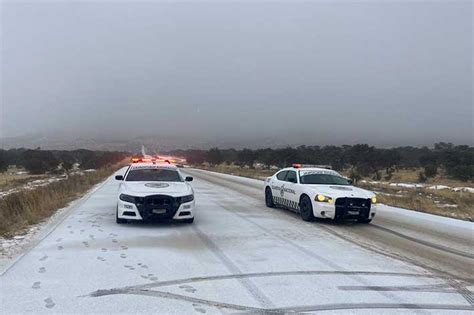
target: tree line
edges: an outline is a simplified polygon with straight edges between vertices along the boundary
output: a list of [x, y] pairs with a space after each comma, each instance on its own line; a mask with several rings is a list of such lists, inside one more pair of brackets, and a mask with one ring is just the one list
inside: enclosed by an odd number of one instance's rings
[[396, 169], [419, 168], [423, 169], [419, 174], [420, 181], [436, 176], [442, 167], [448, 177], [465, 181], [474, 181], [474, 147], [466, 145], [454, 145], [450, 143], [439, 142], [435, 144], [433, 148], [425, 147], [414, 147], [408, 146], [392, 148], [378, 148], [364, 144], [336, 146], [308, 146], [290, 147], [274, 149], [270, 148], [258, 149], [245, 149], [241, 150], [212, 148], [208, 150], [179, 150], [168, 153], [185, 157], [189, 164], [196, 164], [208, 163], [212, 165], [217, 165], [222, 163], [231, 164], [252, 168], [259, 164], [266, 168], [274, 166], [281, 168], [290, 166], [294, 163], [329, 165], [334, 169], [340, 171], [349, 169], [354, 179], [371, 176], [377, 180], [384, 179], [389, 180]]
[[82, 149], [70, 151], [52, 150], [30, 149], [18, 148], [20, 149], [0, 150], [0, 172], [6, 171], [10, 165], [14, 165], [25, 168], [30, 174], [41, 174], [63, 171], [68, 172], [72, 169], [74, 164], [78, 163], [80, 169], [96, 169], [113, 164], [117, 163], [129, 156], [129, 153], [122, 152], [94, 151]]

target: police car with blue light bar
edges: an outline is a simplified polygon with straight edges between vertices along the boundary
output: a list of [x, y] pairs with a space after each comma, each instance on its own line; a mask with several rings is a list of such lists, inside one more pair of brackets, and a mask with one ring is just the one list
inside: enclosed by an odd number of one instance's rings
[[311, 221], [317, 218], [325, 218], [337, 220], [354, 219], [362, 223], [370, 223], [376, 214], [377, 202], [376, 196], [373, 192], [353, 186], [350, 180], [344, 177], [335, 171], [325, 167], [319, 167], [308, 165], [295, 164], [291, 167], [279, 171], [271, 177], [266, 178], [264, 190], [265, 196], [265, 202], [268, 207], [282, 207], [296, 212], [300, 214], [303, 220], [307, 221]]
[[177, 167], [168, 161], [164, 162], [150, 161], [136, 161], [132, 160], [132, 164], [129, 166], [124, 175], [117, 175], [115, 178], [120, 181], [116, 217], [116, 222], [119, 224], [125, 223], [130, 220], [154, 220], [163, 221], [178, 220], [188, 223], [192, 223], [194, 219], [194, 213], [195, 205], [193, 188], [189, 183], [193, 178], [183, 176]]

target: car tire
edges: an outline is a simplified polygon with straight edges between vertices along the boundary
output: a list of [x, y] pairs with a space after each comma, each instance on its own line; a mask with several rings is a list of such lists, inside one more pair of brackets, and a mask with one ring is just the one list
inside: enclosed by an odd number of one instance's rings
[[187, 224], [192, 224], [194, 222], [194, 218], [189, 218], [191, 219], [184, 219], [183, 222]]
[[127, 223], [127, 220], [126, 219], [122, 219], [118, 217], [118, 209], [117, 207], [116, 214], [116, 223], [119, 224], [123, 224]]
[[268, 186], [265, 191], [265, 200], [266, 206], [270, 208], [274, 208], [275, 206], [274, 202], [273, 201], [273, 197], [271, 189]]
[[357, 220], [359, 223], [368, 224], [373, 220], [371, 219], [357, 219]]
[[308, 196], [304, 196], [301, 198], [300, 205], [300, 213], [301, 217], [304, 221], [311, 222], [315, 220], [315, 218], [313, 212], [312, 203], [309, 197]]

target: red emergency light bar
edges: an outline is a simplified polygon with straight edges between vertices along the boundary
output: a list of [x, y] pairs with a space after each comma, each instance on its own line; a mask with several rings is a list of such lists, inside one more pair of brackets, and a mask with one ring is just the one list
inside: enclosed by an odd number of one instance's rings
[[307, 164], [303, 164], [295, 163], [297, 164], [292, 164], [292, 167], [297, 169], [305, 167], [306, 168], [321, 168], [330, 170], [333, 168], [329, 165], [319, 165]]
[[154, 158], [147, 158], [133, 157], [131, 160], [132, 163], [151, 163], [162, 162], [166, 163], [171, 164], [171, 161], [169, 160], [162, 160]]

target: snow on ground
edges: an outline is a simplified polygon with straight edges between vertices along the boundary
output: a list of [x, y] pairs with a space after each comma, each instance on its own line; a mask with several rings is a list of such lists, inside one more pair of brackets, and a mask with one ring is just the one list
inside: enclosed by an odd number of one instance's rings
[[391, 183], [379, 181], [372, 181], [363, 180], [359, 181], [362, 183], [366, 183], [374, 185], [388, 185], [392, 187], [399, 187], [412, 189], [421, 188], [425, 188], [433, 190], [443, 190], [448, 189], [457, 192], [465, 192], [474, 193], [474, 188], [470, 187], [452, 187], [445, 185], [433, 185], [428, 187], [427, 188], [425, 184], [405, 183]]
[[[239, 312], [260, 313], [276, 309], [278, 313], [305, 312], [324, 310], [328, 313], [377, 314], [417, 312], [443, 314], [455, 310], [462, 314], [468, 314], [474, 309], [462, 294], [455, 290], [443, 279], [417, 266], [373, 252], [337, 237], [321, 225], [305, 223], [288, 213], [266, 208], [261, 199], [258, 203], [247, 195], [229, 187], [235, 185], [242, 192], [242, 184], [219, 185], [196, 177], [192, 184], [196, 191], [197, 215], [195, 224], [132, 224], [116, 225], [115, 210], [118, 183], [111, 178], [81, 202], [36, 245], [12, 266], [1, 278], [0, 294], [3, 298], [2, 310], [6, 313], [80, 313], [227, 314]], [[246, 183], [256, 190], [263, 182], [237, 178], [235, 182]], [[369, 304], [383, 309], [366, 309]]]

